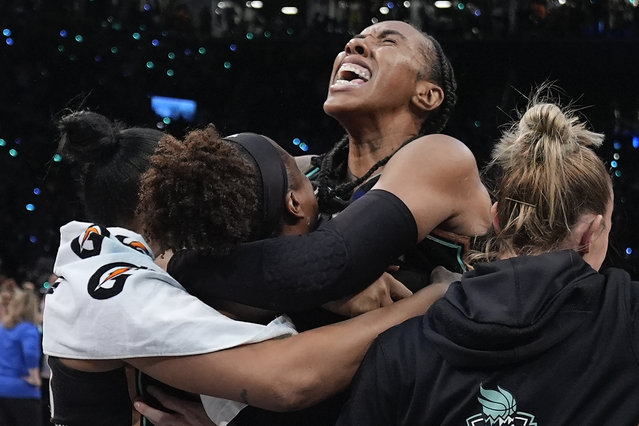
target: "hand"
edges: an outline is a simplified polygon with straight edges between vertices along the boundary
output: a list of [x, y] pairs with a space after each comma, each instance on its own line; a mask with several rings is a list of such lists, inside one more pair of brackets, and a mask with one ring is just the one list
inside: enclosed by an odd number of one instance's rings
[[27, 376], [23, 376], [22, 379], [26, 381], [29, 384], [35, 387], [40, 387], [42, 383], [41, 380], [40, 372], [39, 368], [35, 367], [37, 368], [32, 368], [28, 369], [29, 375]]
[[161, 403], [167, 409], [174, 411], [173, 413], [154, 408], [140, 400], [134, 401], [134, 408], [141, 414], [157, 426], [216, 426], [208, 417], [201, 402], [190, 401], [181, 399], [170, 395], [153, 386], [148, 386], [147, 391]]
[[391, 304], [395, 301], [412, 295], [412, 292], [388, 273], [385, 273], [368, 287], [356, 295], [338, 300], [329, 302], [323, 305], [324, 308], [332, 312], [349, 317], [353, 317], [378, 308]]
[[25, 376], [21, 378], [26, 381], [29, 384], [35, 387], [40, 387], [41, 385], [41, 380], [39, 376]]

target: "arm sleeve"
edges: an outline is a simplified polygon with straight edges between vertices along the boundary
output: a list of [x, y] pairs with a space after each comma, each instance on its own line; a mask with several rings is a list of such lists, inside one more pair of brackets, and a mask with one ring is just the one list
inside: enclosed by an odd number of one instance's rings
[[360, 291], [380, 276], [387, 266], [391, 263], [408, 247], [416, 243], [417, 229], [413, 216], [403, 202], [391, 193], [381, 190], [373, 190], [353, 203], [337, 216], [308, 235], [280, 237], [242, 244], [230, 255], [221, 259], [203, 255], [193, 251], [182, 251], [175, 254], [168, 265], [168, 272], [192, 294], [209, 304], [216, 300], [222, 299], [266, 309], [294, 312], [317, 307], [328, 301], [337, 299]]
[[29, 324], [29, 326], [23, 328], [21, 342], [24, 362], [26, 367], [29, 369], [35, 368], [39, 368], [41, 355], [41, 341], [40, 334], [36, 326]]
[[388, 363], [382, 345], [378, 338], [372, 345], [368, 351], [353, 380], [351, 388], [351, 394], [347, 402], [342, 409], [336, 426], [365, 425], [373, 426], [378, 425], [383, 426], [397, 424], [396, 418], [393, 414], [393, 405], [399, 389], [396, 385], [393, 374], [389, 374]]

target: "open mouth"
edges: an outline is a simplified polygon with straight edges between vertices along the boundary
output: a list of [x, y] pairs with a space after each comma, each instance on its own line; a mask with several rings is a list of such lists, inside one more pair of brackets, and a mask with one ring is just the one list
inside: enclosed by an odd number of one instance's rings
[[348, 85], [357, 86], [366, 83], [370, 79], [371, 75], [369, 70], [359, 65], [351, 63], [344, 63], [338, 70], [334, 84], [337, 85]]

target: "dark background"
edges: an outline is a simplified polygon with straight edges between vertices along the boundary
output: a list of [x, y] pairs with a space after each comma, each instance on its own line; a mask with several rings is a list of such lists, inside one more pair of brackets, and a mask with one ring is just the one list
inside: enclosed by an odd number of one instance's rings
[[[468, 144], [482, 167], [501, 128], [535, 85], [551, 80], [563, 89], [563, 103], [574, 102], [594, 130], [607, 134], [599, 153], [614, 175], [616, 202], [608, 265], [623, 266], [638, 279], [639, 237], [637, 198], [639, 191], [639, 29], [639, 0], [545, 0], [481, 0], [470, 3], [454, 1], [449, 9], [438, 9], [432, 1], [392, 2], [347, 2], [316, 0], [286, 2], [264, 0], [263, 9], [247, 8], [246, 2], [77, 0], [5, 1], [0, 2], [0, 224], [1, 228], [0, 273], [42, 284], [48, 276], [58, 244], [58, 228], [69, 220], [82, 218], [72, 171], [64, 158], [54, 157], [58, 143], [54, 120], [69, 109], [88, 108], [131, 125], [157, 126], [179, 137], [187, 130], [213, 121], [224, 133], [250, 130], [271, 136], [294, 155], [305, 154], [293, 141], [296, 137], [308, 146], [308, 153], [323, 153], [344, 134], [339, 125], [322, 111], [333, 59], [351, 36], [376, 20], [405, 19], [439, 39], [457, 71], [459, 102], [447, 132]], [[150, 108], [150, 95], [172, 96], [196, 100], [198, 111], [195, 121], [173, 120], [166, 124]], [[279, 8], [290, 3], [299, 6], [298, 16], [284, 16]]]

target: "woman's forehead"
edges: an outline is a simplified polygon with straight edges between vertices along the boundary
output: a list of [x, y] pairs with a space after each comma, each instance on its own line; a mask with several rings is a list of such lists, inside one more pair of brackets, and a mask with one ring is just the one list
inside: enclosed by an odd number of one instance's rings
[[372, 25], [364, 29], [361, 33], [363, 35], [369, 35], [367, 34], [376, 35], [385, 32], [391, 31], [397, 33], [405, 38], [412, 38], [421, 34], [418, 30], [411, 25], [407, 23], [400, 21], [384, 21]]

